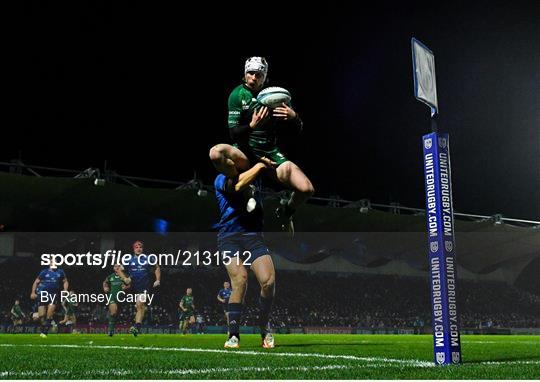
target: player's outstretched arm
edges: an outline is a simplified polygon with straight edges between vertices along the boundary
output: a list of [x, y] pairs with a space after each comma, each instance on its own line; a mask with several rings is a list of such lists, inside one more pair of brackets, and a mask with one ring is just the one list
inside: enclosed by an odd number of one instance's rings
[[276, 165], [276, 163], [271, 161], [266, 157], [261, 158], [261, 162], [257, 163], [251, 168], [243, 173], [239, 174], [236, 184], [234, 184], [234, 191], [238, 192], [242, 191], [252, 183], [257, 177], [263, 171]]
[[110, 289], [109, 287], [109, 283], [107, 279], [106, 278], [103, 282], [102, 287], [103, 287], [103, 291], [106, 293], [108, 293]]
[[68, 291], [69, 289], [69, 282], [67, 278], [68, 277], [64, 278], [63, 283], [63, 287], [64, 291]]

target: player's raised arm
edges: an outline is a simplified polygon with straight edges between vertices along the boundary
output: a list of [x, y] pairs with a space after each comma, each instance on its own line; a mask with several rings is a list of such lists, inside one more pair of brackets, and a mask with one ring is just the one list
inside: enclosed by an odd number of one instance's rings
[[243, 173], [239, 174], [238, 179], [235, 184], [233, 179], [228, 179], [228, 182], [231, 181], [231, 183], [227, 184], [226, 187], [232, 188], [234, 182], [234, 191], [238, 192], [242, 191], [252, 183], [262, 171], [272, 167], [277, 164], [267, 158], [263, 157], [260, 162], [256, 163], [253, 167]]
[[119, 267], [117, 270], [115, 269], [116, 274], [119, 276], [125, 285], [129, 285], [131, 282], [131, 278], [124, 273], [123, 267]]
[[102, 285], [103, 289], [103, 291], [106, 293], [108, 293], [110, 290], [108, 278], [107, 278], [103, 281]]

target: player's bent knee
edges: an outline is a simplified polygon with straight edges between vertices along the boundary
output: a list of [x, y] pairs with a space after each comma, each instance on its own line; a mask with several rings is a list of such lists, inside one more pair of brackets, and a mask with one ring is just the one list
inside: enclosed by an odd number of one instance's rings
[[306, 182], [299, 187], [299, 192], [301, 192], [304, 194], [311, 196], [313, 195], [315, 191], [313, 185], [310, 183], [312, 182]]
[[286, 179], [290, 178], [292, 171], [295, 166], [292, 162], [288, 161], [281, 164], [277, 169], [279, 179], [280, 178], [286, 178]]
[[215, 145], [210, 149], [209, 154], [210, 160], [214, 162], [217, 161], [221, 160], [223, 153], [221, 149], [220, 150], [220, 145]]
[[232, 285], [237, 287], [235, 288], [242, 288], [247, 287], [248, 279], [247, 275], [239, 275], [232, 278], [231, 279]]

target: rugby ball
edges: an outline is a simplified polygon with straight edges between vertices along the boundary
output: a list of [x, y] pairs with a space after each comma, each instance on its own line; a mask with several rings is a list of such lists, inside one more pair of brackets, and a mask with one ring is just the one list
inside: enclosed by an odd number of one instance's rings
[[269, 87], [264, 89], [259, 93], [257, 97], [257, 101], [261, 104], [268, 107], [273, 108], [283, 105], [281, 104], [290, 102], [291, 98], [290, 92], [283, 88], [279, 87]]

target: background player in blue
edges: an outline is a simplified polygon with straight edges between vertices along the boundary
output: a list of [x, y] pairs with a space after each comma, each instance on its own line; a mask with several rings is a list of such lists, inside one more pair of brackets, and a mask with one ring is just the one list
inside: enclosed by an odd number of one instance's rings
[[48, 268], [44, 268], [39, 274], [32, 285], [31, 296], [30, 296], [32, 300], [37, 300], [38, 308], [38, 316], [41, 322], [41, 337], [46, 337], [50, 328], [57, 303], [60, 303], [60, 290], [68, 291], [69, 283], [67, 278], [63, 270], [53, 264]]
[[[263, 348], [274, 348], [274, 342], [273, 336], [269, 331], [269, 317], [275, 292], [275, 270], [269, 251], [264, 242], [262, 233], [263, 223], [263, 215], [262, 202], [259, 191], [255, 187], [255, 192], [251, 189], [252, 183], [256, 181], [259, 174], [275, 164], [263, 157], [263, 162], [256, 163], [252, 168], [235, 178], [228, 178], [222, 174], [217, 176], [214, 183], [221, 217], [220, 222], [215, 226], [219, 228], [218, 237], [218, 249], [222, 254], [225, 266], [232, 284], [232, 292], [229, 299], [228, 309], [229, 337], [224, 346], [226, 348], [238, 348], [240, 340], [239, 328], [245, 294], [247, 289], [248, 272], [245, 267], [244, 262], [249, 263], [261, 287], [259, 302], [259, 326], [261, 331], [262, 343]], [[223, 255], [225, 251], [232, 258], [230, 262]], [[248, 259], [242, 256], [247, 250], [250, 254]], [[247, 200], [252, 201], [256, 203], [246, 203]]]
[[[137, 241], [133, 243], [133, 254], [134, 254], [126, 268], [128, 274], [131, 280], [131, 287], [130, 292], [138, 295], [136, 304], [135, 325], [130, 328], [130, 332], [135, 336], [139, 334], [146, 310], [147, 294], [150, 289], [150, 267], [147, 255], [143, 254], [144, 249], [144, 245], [142, 241]], [[155, 275], [155, 280], [153, 284], [153, 288], [157, 288], [160, 284], [161, 273], [159, 265], [155, 265], [154, 273]]]
[[223, 289], [219, 291], [217, 296], [217, 300], [222, 304], [226, 322], [228, 326], [228, 317], [227, 319], [228, 307], [229, 299], [232, 292], [229, 281], [225, 281], [223, 285]]

